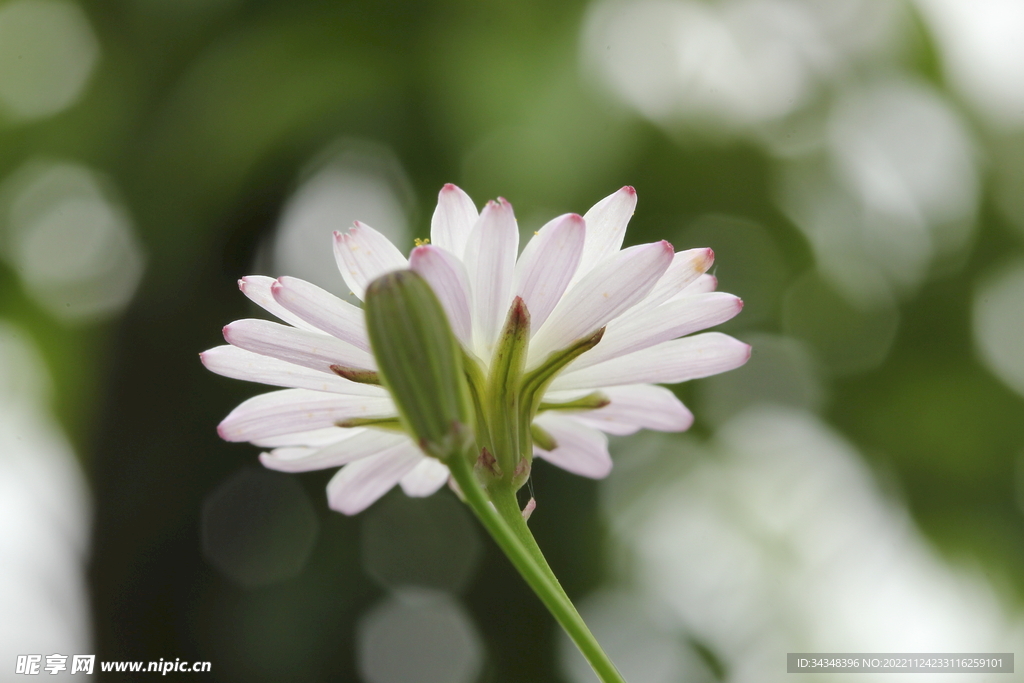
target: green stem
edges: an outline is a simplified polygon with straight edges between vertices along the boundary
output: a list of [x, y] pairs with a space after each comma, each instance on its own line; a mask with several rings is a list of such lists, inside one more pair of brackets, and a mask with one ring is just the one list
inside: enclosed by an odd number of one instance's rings
[[515, 495], [510, 486], [492, 487], [491, 494], [494, 499], [494, 507], [472, 472], [471, 466], [464, 457], [456, 456], [447, 461], [450, 471], [475, 514], [525, 580], [574, 642], [603, 683], [626, 683], [581, 618], [548, 565], [521, 515]]

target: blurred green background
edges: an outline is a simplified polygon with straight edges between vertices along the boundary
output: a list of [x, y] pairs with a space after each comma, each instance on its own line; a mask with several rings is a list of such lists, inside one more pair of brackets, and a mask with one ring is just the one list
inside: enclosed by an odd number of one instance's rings
[[538, 602], [448, 491], [414, 501], [396, 491], [355, 519], [328, 512], [323, 488], [331, 472], [284, 476], [259, 469], [255, 447], [220, 442], [214, 427], [233, 406], [262, 389], [206, 373], [197, 358], [232, 320], [259, 314], [235, 287], [243, 274], [297, 275], [344, 294], [330, 255], [329, 234], [360, 218], [405, 247], [427, 234], [437, 190], [453, 181], [481, 203], [500, 194], [511, 202], [526, 236], [555, 214], [583, 211], [624, 184], [634, 185], [640, 199], [626, 243], [669, 239], [677, 249], [711, 246], [720, 289], [743, 297], [746, 310], [722, 329], [754, 345], [753, 360], [739, 371], [677, 387], [697, 421], [687, 436], [638, 435], [613, 442], [617, 467], [606, 483], [583, 480], [542, 464], [535, 468], [535, 534], [563, 582], [631, 681], [776, 680], [786, 651], [1010, 651], [1024, 640], [1024, 87], [1024, 9], [1013, 3], [942, 0], [697, 0], [276, 2], [271, 0], [16, 0], [0, 3], [0, 501], [5, 513], [0, 592], [4, 668], [23, 652], [95, 652], [99, 660], [208, 660], [222, 681], [590, 681]]

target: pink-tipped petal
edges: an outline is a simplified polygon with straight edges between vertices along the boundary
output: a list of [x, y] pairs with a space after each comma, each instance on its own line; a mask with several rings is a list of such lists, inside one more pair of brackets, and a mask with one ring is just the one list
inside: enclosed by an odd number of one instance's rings
[[285, 308], [276, 301], [272, 293], [272, 287], [276, 279], [264, 276], [245, 276], [238, 281], [239, 288], [247, 298], [278, 318], [300, 329], [321, 333], [321, 331], [301, 318]]
[[256, 353], [324, 372], [331, 372], [330, 366], [335, 364], [372, 370], [376, 369], [375, 361], [369, 353], [339, 339], [329, 336], [289, 327], [268, 321], [253, 319], [243, 319], [229, 324], [223, 330], [225, 340], [234, 346]]
[[388, 394], [382, 387], [352, 382], [333, 373], [312, 369], [229, 345], [223, 345], [208, 350], [200, 354], [200, 358], [207, 369], [226, 377], [276, 386], [307, 389], [344, 394], [381, 397]]
[[586, 426], [569, 417], [542, 412], [534, 421], [552, 436], [558, 445], [553, 451], [545, 451], [535, 446], [536, 455], [571, 473], [595, 479], [605, 478], [612, 469], [612, 461], [608, 451], [607, 437], [601, 432]]
[[381, 275], [396, 270], [407, 268], [408, 264], [407, 260], [395, 246], [382, 234], [370, 227], [357, 221], [347, 233], [334, 232], [334, 253], [340, 271], [350, 290], [362, 301], [368, 284]]
[[738, 297], [722, 292], [710, 292], [673, 300], [639, 314], [614, 320], [609, 324], [603, 337], [596, 347], [579, 357], [566, 371], [571, 372], [640, 350], [720, 324], [732, 318], [742, 310], [743, 302]]
[[391, 448], [373, 456], [352, 462], [341, 469], [330, 481], [327, 486], [328, 503], [330, 508], [347, 515], [354, 515], [364, 510], [390, 490], [425, 457], [409, 442]]
[[644, 298], [652, 289], [672, 260], [672, 246], [667, 241], [635, 246], [619, 252], [596, 267], [566, 293], [530, 343], [528, 367], [536, 367], [552, 352], [566, 347], [579, 339], [589, 336]]
[[582, 423], [612, 434], [627, 434], [642, 428], [668, 432], [679, 432], [687, 430], [693, 424], [694, 416], [670, 390], [663, 387], [649, 384], [603, 387], [600, 391], [610, 398], [610, 404], [602, 408], [573, 415]]
[[474, 347], [479, 357], [489, 358], [495, 340], [504, 321], [512, 300], [512, 279], [518, 248], [519, 233], [511, 205], [503, 199], [487, 203], [468, 239], [464, 259], [471, 292]]
[[309, 282], [293, 277], [280, 277], [271, 287], [271, 292], [276, 302], [293, 314], [315, 328], [349, 343], [365, 351], [370, 349], [362, 310]]
[[648, 296], [639, 304], [638, 308], [657, 306], [674, 297], [703, 275], [710, 268], [714, 261], [714, 252], [707, 248], [698, 248], [675, 253], [671, 264]]
[[530, 314], [531, 330], [535, 331], [541, 327], [562, 296], [577, 268], [582, 254], [587, 229], [581, 216], [574, 214], [566, 214], [546, 223], [528, 243], [515, 265], [513, 293], [522, 298]]
[[576, 371], [568, 371], [556, 378], [550, 388], [554, 391], [597, 388], [640, 383], [676, 383], [704, 377], [734, 369], [746, 363], [750, 355], [750, 346], [724, 334], [712, 332], [664, 342], [656, 346], [613, 359]]
[[424, 245], [414, 249], [410, 258], [410, 268], [420, 274], [431, 287], [438, 298], [448, 318], [454, 333], [464, 347], [470, 348], [472, 340], [471, 308], [468, 276], [462, 262], [447, 250], [431, 245]]
[[357, 428], [348, 430], [342, 439], [322, 448], [296, 447], [279, 448], [261, 454], [260, 461], [267, 468], [284, 472], [301, 472], [319, 470], [340, 466], [371, 456], [408, 441], [408, 437], [400, 434], [386, 432], [379, 430]]
[[240, 404], [218, 425], [218, 433], [224, 440], [233, 442], [252, 441], [295, 432], [302, 432], [334, 426], [339, 422], [356, 418], [384, 418], [397, 416], [396, 409], [390, 398], [352, 396], [298, 389], [286, 389], [256, 396]]
[[453, 184], [446, 184], [439, 193], [437, 206], [431, 218], [431, 243], [447, 251], [458, 258], [462, 258], [470, 234], [479, 216], [477, 209], [468, 194]]
[[449, 472], [447, 467], [434, 458], [426, 457], [402, 478], [399, 482], [404, 493], [411, 497], [426, 497], [431, 495], [441, 488], [448, 481]]
[[597, 265], [617, 252], [621, 247], [628, 222], [633, 214], [637, 203], [636, 192], [632, 187], [626, 186], [595, 204], [584, 216], [587, 229], [586, 241], [579, 267], [572, 280], [573, 284], [579, 281]]

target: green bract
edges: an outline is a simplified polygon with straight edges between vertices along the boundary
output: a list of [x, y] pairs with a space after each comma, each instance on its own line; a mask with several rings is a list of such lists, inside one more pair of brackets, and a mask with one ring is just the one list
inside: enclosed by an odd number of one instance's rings
[[429, 285], [414, 271], [402, 270], [387, 274], [373, 281], [367, 289], [364, 308], [369, 339], [378, 367], [380, 379], [389, 390], [398, 410], [401, 421], [425, 453], [443, 461], [465, 452], [473, 444], [472, 413], [462, 362], [462, 351], [452, 332], [445, 313]]

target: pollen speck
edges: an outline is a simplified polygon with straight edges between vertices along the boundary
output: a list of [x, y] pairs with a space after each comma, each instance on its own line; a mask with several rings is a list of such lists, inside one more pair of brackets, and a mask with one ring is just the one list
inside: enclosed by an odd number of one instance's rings
[[414, 246], [418, 247], [426, 245], [430, 243], [430, 238], [414, 238]]

